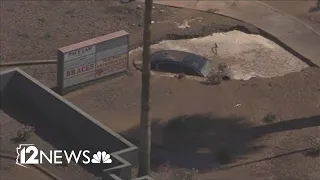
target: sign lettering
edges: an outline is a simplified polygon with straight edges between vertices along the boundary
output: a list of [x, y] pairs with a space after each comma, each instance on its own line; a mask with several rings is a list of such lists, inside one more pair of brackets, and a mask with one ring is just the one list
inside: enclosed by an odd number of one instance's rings
[[83, 65], [79, 67], [72, 69], [67, 70], [65, 73], [66, 73], [65, 76], [67, 78], [81, 74], [85, 73], [86, 72], [90, 71], [94, 69], [95, 63], [90, 63], [92, 64]]
[[128, 70], [128, 33], [124, 31], [120, 31], [114, 33], [99, 37], [73, 45], [61, 48], [58, 51], [58, 85], [60, 94], [63, 94], [63, 89], [72, 86], [106, 76], [126, 71]]
[[87, 47], [82, 49], [70, 52], [67, 54], [70, 56], [80, 55], [85, 53], [91, 50], [92, 50], [92, 45], [91, 47]]

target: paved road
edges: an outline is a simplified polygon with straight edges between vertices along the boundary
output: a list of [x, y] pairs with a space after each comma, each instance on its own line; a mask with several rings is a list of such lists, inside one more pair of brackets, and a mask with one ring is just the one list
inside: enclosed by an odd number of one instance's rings
[[307, 25], [311, 27], [317, 31], [320, 32], [320, 10], [316, 10], [315, 5], [316, 7], [316, 2], [315, 0], [311, 1], [310, 0], [300, 1], [291, 1], [271, 0], [262, 1], [262, 3], [264, 3], [293, 16]]
[[306, 58], [306, 60], [310, 60], [315, 65], [320, 66], [320, 25], [318, 21], [320, 17], [319, 12], [314, 12], [312, 13], [308, 12], [313, 2], [304, 2], [280, 1], [268, 1], [263, 2], [255, 1], [200, 1], [193, 0], [185, 1], [177, 1], [169, 0], [171, 1], [156, 0], [155, 3], [158, 4], [174, 6], [207, 11], [210, 10], [216, 13], [232, 17], [250, 23], [272, 35], [299, 54]]

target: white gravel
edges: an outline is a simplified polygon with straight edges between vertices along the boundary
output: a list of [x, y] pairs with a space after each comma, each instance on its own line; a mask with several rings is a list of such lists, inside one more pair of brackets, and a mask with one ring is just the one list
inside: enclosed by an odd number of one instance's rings
[[[152, 51], [169, 49], [174, 50], [181, 50], [201, 55], [209, 59], [212, 59], [215, 65], [222, 62], [228, 65], [232, 72], [233, 79], [243, 80], [247, 80], [253, 77], [271, 78], [272, 77], [281, 76], [293, 72], [298, 72], [308, 67], [308, 65], [272, 41], [258, 35], [248, 34], [238, 31], [231, 31], [224, 33], [215, 33], [210, 36], [205, 37], [181, 40], [166, 40], [152, 46]], [[217, 45], [217, 55], [214, 54], [212, 49], [215, 45], [215, 42]], [[141, 48], [132, 51], [131, 53], [139, 51], [141, 52]]]

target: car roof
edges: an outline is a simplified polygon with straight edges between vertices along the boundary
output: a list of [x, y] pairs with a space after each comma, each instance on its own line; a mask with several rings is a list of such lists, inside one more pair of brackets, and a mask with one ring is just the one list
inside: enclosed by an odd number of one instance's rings
[[171, 60], [178, 62], [180, 62], [188, 66], [190, 66], [199, 70], [200, 69], [204, 66], [207, 60], [203, 57], [199, 55], [183, 51], [175, 50], [162, 50], [155, 52], [152, 56], [152, 61], [156, 61]]

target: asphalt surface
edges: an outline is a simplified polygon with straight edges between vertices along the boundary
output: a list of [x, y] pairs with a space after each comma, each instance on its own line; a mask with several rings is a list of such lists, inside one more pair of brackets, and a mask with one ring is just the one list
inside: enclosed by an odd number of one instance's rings
[[[299, 13], [311, 15], [308, 11], [312, 6], [307, 9], [309, 2], [305, 2], [304, 5], [297, 8], [297, 3], [293, 3], [290, 1], [283, 2], [279, 1], [272, 2], [268, 2], [268, 4], [262, 3], [258, 1], [197, 1], [155, 1], [155, 3], [177, 7], [181, 7], [211, 12], [235, 18], [252, 24], [266, 32], [266, 35], [270, 36], [270, 38], [283, 44], [287, 49], [301, 58], [311, 65], [316, 66], [320, 66], [320, 34], [317, 30], [319, 26], [317, 19], [319, 19], [319, 15], [312, 15], [313, 20], [308, 20], [304, 18], [298, 17]], [[305, 22], [316, 27], [315, 29], [307, 25]], [[288, 10], [292, 8], [296, 10]], [[270, 4], [273, 6], [268, 6]], [[280, 10], [277, 9], [278, 6]], [[286, 12], [291, 14], [284, 13]]]

